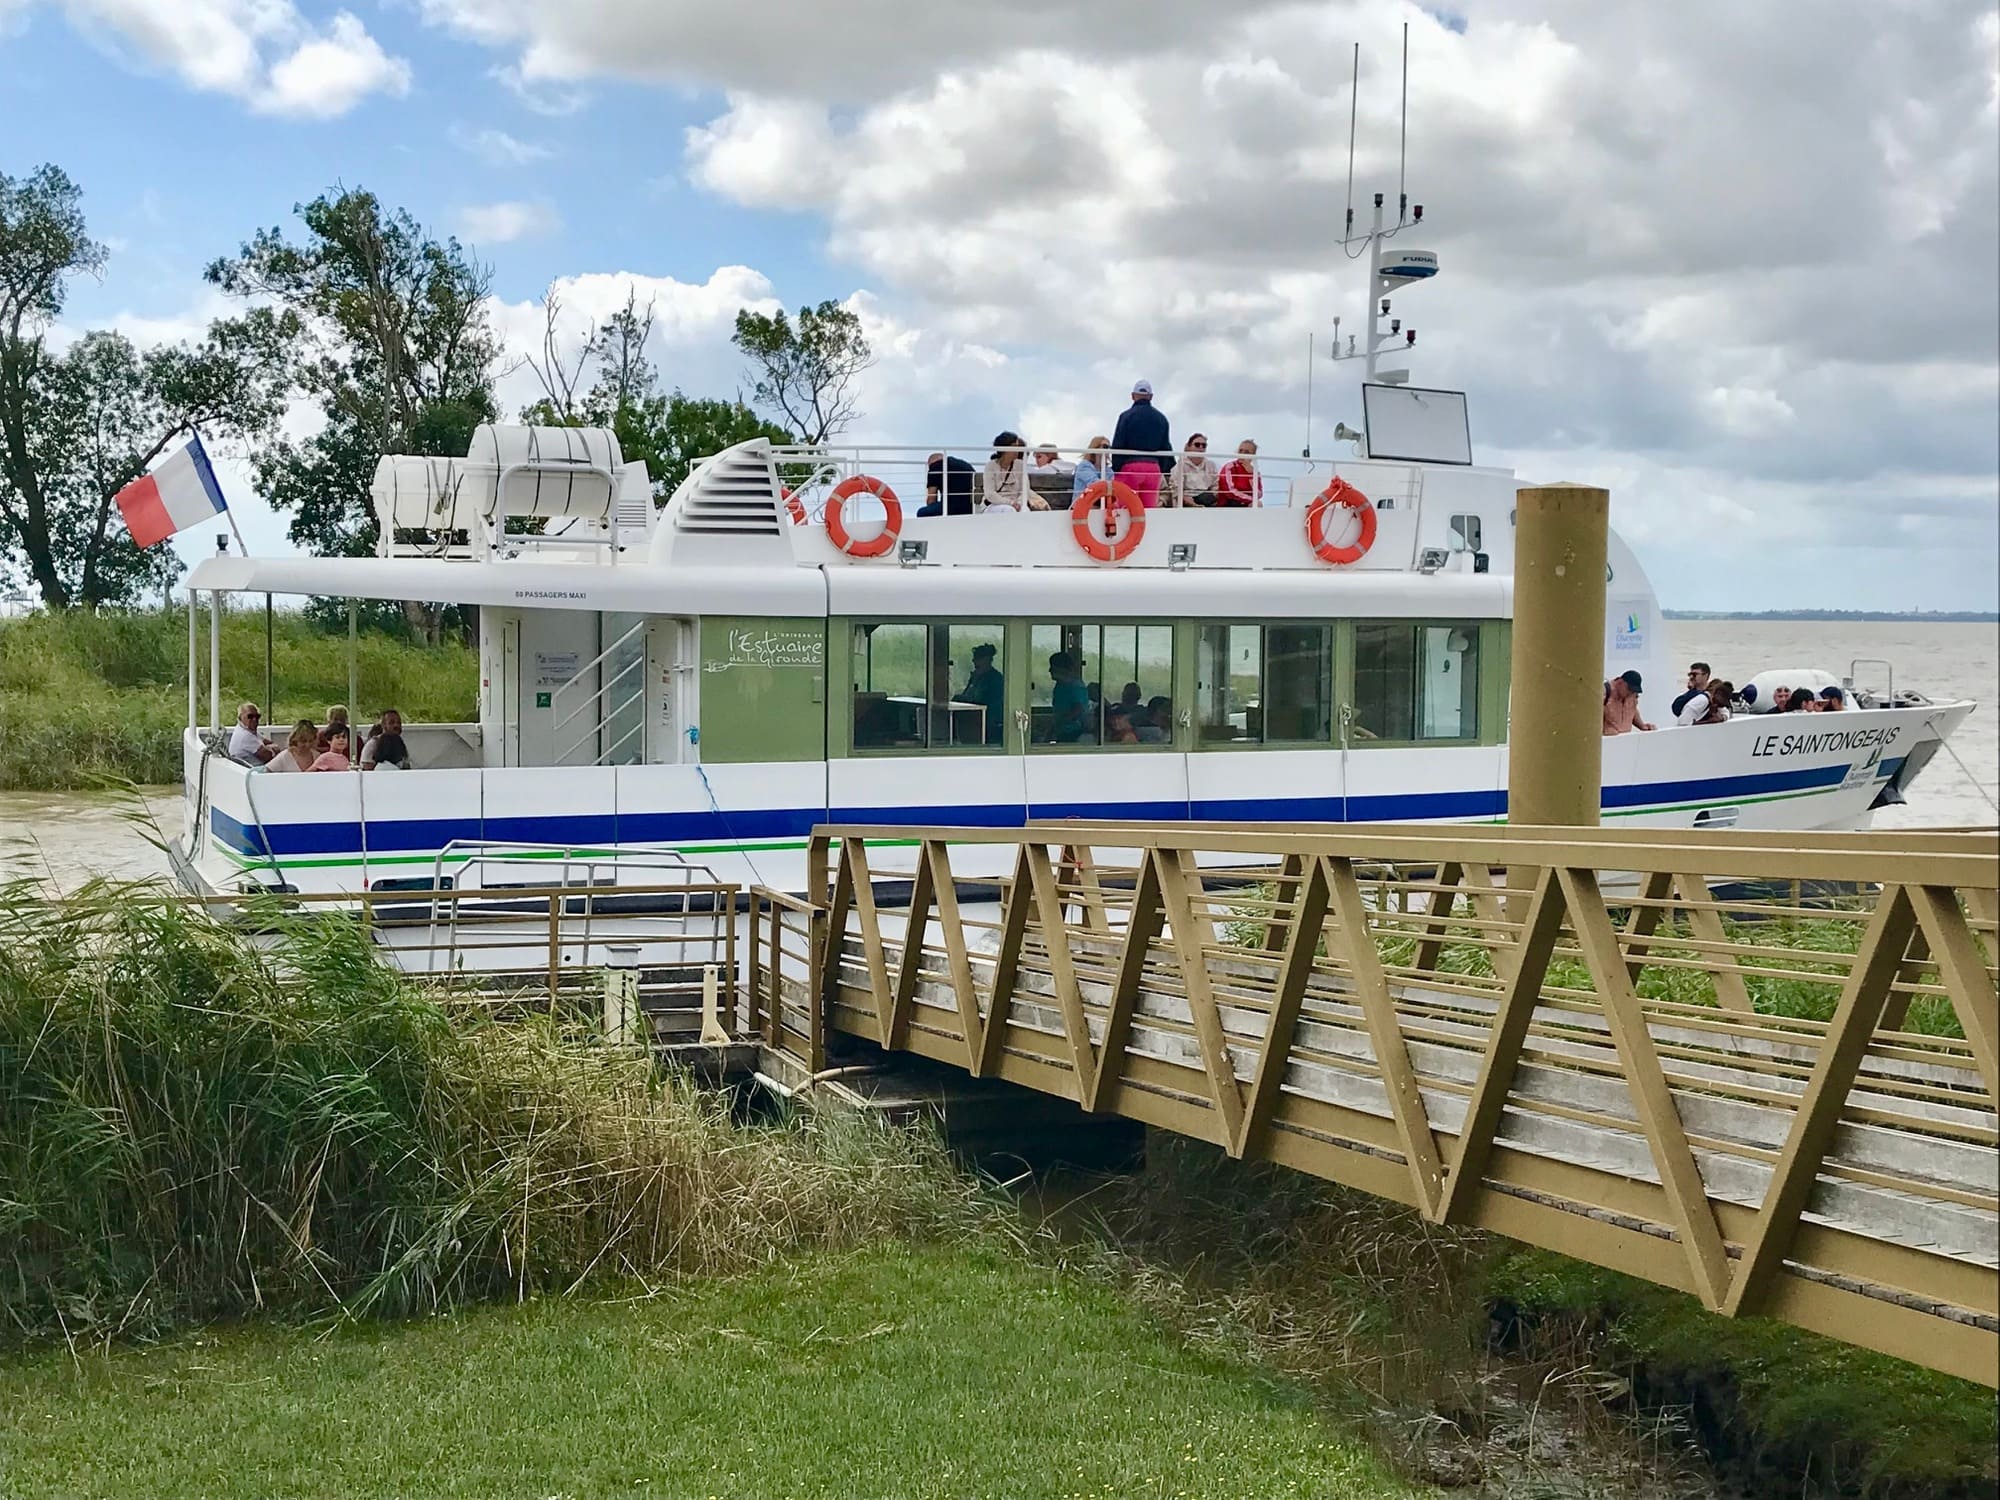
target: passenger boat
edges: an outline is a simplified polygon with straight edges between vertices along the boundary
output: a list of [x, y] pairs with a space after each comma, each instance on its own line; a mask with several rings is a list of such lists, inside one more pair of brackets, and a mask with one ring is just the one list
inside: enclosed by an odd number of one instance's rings
[[[663, 869], [799, 891], [808, 831], [818, 823], [1010, 825], [1065, 818], [1266, 823], [1505, 820], [1515, 473], [1473, 462], [1463, 394], [1418, 388], [1379, 364], [1378, 298], [1371, 298], [1361, 429], [1339, 457], [1258, 458], [1256, 508], [1159, 508], [1128, 517], [1115, 491], [1073, 516], [1067, 480], [1050, 485], [1051, 512], [916, 516], [932, 448], [740, 445], [706, 458], [659, 508], [648, 475], [604, 430], [483, 426], [465, 459], [385, 458], [372, 490], [382, 538], [375, 558], [212, 556], [191, 573], [184, 828], [173, 852], [182, 881], [202, 893], [518, 886], [539, 878], [657, 885]], [[1603, 817], [1614, 824], [1807, 830], [1855, 828], [1904, 794], [1973, 705], [1855, 690], [1856, 711], [1666, 728], [1680, 663], [1668, 655], [1658, 602], [1638, 556], [1611, 537], [1604, 639], [1575, 642], [1609, 677], [1639, 671], [1645, 716], [1664, 727], [1603, 742]], [[477, 611], [478, 722], [405, 726], [414, 769], [400, 774], [266, 775], [219, 753], [234, 705], [218, 701], [214, 635], [226, 603], [279, 596], [450, 603]], [[1420, 251], [1390, 255], [1377, 238], [1370, 286], [1384, 294], [1436, 269]], [[196, 688], [209, 619], [206, 724]], [[383, 707], [361, 681], [354, 719]], [[981, 464], [985, 444], [943, 447]]]

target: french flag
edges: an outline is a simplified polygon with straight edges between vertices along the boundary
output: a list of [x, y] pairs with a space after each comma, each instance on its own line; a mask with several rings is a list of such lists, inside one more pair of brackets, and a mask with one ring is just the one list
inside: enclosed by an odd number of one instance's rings
[[185, 447], [119, 491], [115, 497], [133, 541], [143, 549], [228, 510], [208, 458], [197, 433]]

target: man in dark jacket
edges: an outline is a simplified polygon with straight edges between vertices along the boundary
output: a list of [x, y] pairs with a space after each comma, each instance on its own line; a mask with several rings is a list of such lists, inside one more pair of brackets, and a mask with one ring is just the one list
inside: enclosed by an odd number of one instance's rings
[[1139, 380], [1132, 389], [1132, 405], [1118, 419], [1112, 439], [1113, 473], [1133, 490], [1147, 509], [1157, 507], [1163, 475], [1172, 469], [1174, 458], [1168, 419], [1153, 404], [1153, 391], [1149, 381]]
[[974, 507], [976, 471], [968, 461], [935, 453], [929, 456], [926, 474], [926, 503], [915, 513], [919, 516], [954, 515], [971, 515]]

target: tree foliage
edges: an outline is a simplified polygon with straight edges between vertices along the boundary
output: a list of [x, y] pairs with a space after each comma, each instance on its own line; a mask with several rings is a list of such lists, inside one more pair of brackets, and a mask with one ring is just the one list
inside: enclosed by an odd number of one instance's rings
[[201, 342], [140, 349], [116, 332], [88, 332], [64, 349], [50, 348], [48, 334], [75, 276], [101, 272], [106, 251], [87, 234], [79, 187], [58, 167], [45, 165], [20, 180], [0, 174], [0, 541], [9, 568], [24, 569], [50, 609], [124, 602], [171, 580], [179, 568], [171, 548], [139, 549], [113, 517], [115, 494], [177, 440], [196, 431], [221, 439], [262, 436], [276, 424], [289, 388], [289, 353], [300, 327], [293, 315], [264, 307], [212, 325]]
[[734, 444], [761, 436], [780, 445], [797, 441], [793, 432], [766, 420], [742, 401], [686, 396], [678, 388], [665, 395], [659, 391], [657, 374], [646, 352], [653, 321], [652, 305], [639, 306], [635, 292], [575, 349], [566, 349], [559, 329], [561, 302], [553, 286], [545, 298], [545, 323], [541, 349], [525, 361], [543, 386], [543, 397], [522, 411], [523, 420], [541, 424], [607, 427], [617, 436], [623, 457], [647, 464], [656, 503], [666, 500], [699, 460]]
[[782, 310], [770, 316], [743, 309], [737, 315], [732, 343], [747, 357], [755, 401], [778, 412], [806, 443], [820, 444], [837, 435], [859, 415], [853, 383], [874, 361], [857, 314], [831, 300], [800, 308], [795, 322]]
[[289, 514], [292, 540], [318, 553], [356, 555], [373, 551], [377, 533], [368, 488], [380, 457], [399, 453], [464, 456], [474, 427], [495, 416], [492, 380], [498, 349], [486, 308], [491, 272], [468, 257], [455, 238], [432, 237], [406, 210], [388, 211], [366, 190], [337, 188], [295, 209], [304, 234], [294, 242], [277, 227], [258, 232], [236, 257], [216, 260], [206, 271], [209, 281], [237, 295], [273, 302], [299, 318], [307, 331], [300, 385], [321, 404], [326, 425], [309, 439], [272, 445], [257, 460], [258, 476], [273, 506]]

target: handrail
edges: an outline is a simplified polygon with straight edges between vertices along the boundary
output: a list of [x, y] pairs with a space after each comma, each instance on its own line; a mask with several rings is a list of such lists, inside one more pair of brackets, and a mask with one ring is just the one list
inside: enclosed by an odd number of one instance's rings
[[[602, 665], [614, 653], [650, 628], [652, 616], [644, 616], [551, 693], [551, 709], [556, 708], [565, 693]], [[634, 669], [644, 667], [644, 651], [639, 656], [609, 679], [601, 681], [599, 687], [566, 716], [556, 723], [551, 733], [558, 733], [585, 711], [587, 707], [600, 703], [606, 693]], [[585, 743], [591, 734], [600, 732], [611, 711], [601, 711], [589, 730], [562, 752], [559, 758], [565, 758]], [[602, 763], [603, 755], [601, 751], [592, 764]]]
[[[817, 1068], [815, 1026], [1220, 1144], [1232, 1156], [1273, 1160], [1412, 1206], [1429, 1220], [1485, 1228], [1693, 1293], [1714, 1312], [1764, 1314], [1973, 1380], [2000, 1380], [2000, 854], [1992, 833], [1814, 835], [1638, 829], [1333, 827], [1280, 832], [1053, 822], [1013, 829], [825, 824], [811, 836], [810, 988], [780, 981], [785, 931], [763, 937], [777, 955], [751, 977], [768, 1043]], [[882, 881], [909, 888], [907, 916], [889, 921], [877, 904]], [[993, 901], [996, 846], [1012, 855]]]

